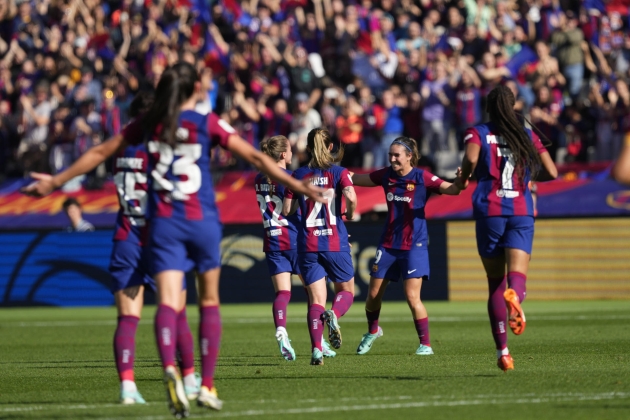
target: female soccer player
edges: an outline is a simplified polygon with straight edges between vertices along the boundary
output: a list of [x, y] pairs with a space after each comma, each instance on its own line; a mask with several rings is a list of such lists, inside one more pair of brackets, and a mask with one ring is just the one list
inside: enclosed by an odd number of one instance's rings
[[[352, 220], [357, 202], [349, 171], [334, 164], [342, 159], [343, 148], [336, 155], [332, 154], [333, 143], [329, 131], [319, 128], [310, 131], [307, 137], [307, 150], [311, 156], [310, 164], [296, 170], [292, 175], [299, 180], [311, 180], [313, 184], [324, 189], [325, 204], [315, 202], [308, 197], [295, 197], [297, 191], [289, 190], [284, 196], [283, 215], [293, 214], [299, 205], [302, 217], [300, 229], [298, 231], [298, 262], [309, 296], [309, 309], [307, 319], [312, 346], [311, 365], [323, 365], [322, 338], [324, 321], [328, 325], [330, 344], [337, 349], [341, 346], [342, 340], [338, 319], [348, 311], [354, 299], [354, 273], [346, 229], [342, 219], [341, 196], [345, 196], [346, 206], [345, 216], [348, 220]], [[326, 278], [333, 282], [336, 295], [331, 310], [325, 310], [327, 294]]]
[[155, 101], [144, 116], [128, 127], [124, 135], [117, 136], [89, 150], [66, 171], [53, 177], [41, 174], [33, 174], [39, 182], [26, 188], [26, 193], [39, 194], [54, 189], [73, 177], [91, 170], [122, 147], [148, 137], [150, 186], [148, 212], [151, 222], [149, 236], [149, 255], [158, 291], [158, 308], [155, 319], [155, 329], [158, 347], [164, 370], [168, 402], [172, 412], [178, 417], [187, 415], [189, 408], [180, 374], [175, 367], [175, 339], [178, 333], [177, 312], [183, 306], [181, 290], [188, 257], [192, 260], [199, 277], [200, 339], [202, 370], [202, 385], [197, 401], [199, 406], [219, 410], [223, 402], [218, 399], [213, 380], [221, 333], [218, 289], [220, 270], [220, 249], [221, 227], [215, 202], [209, 166], [210, 147], [218, 144], [251, 163], [275, 180], [316, 201], [322, 201], [321, 190], [307, 180], [300, 182], [289, 176], [270, 158], [252, 147], [237, 135], [233, 128], [213, 114], [202, 115], [194, 111], [200, 84], [196, 69], [187, 62], [180, 62], [163, 72], [156, 90]]
[[378, 324], [383, 295], [390, 281], [397, 281], [402, 277], [405, 295], [413, 317], [420, 344], [416, 351], [416, 355], [429, 355], [433, 354], [430, 342], [428, 315], [420, 297], [422, 283], [429, 278], [428, 236], [425, 215], [426, 202], [432, 192], [457, 196], [460, 192], [458, 185], [449, 183], [426, 171], [416, 168], [419, 156], [416, 140], [406, 137], [398, 137], [391, 144], [389, 150], [389, 159], [391, 166], [368, 174], [354, 174], [352, 178], [355, 185], [366, 187], [383, 187], [386, 196], [388, 208], [388, 220], [383, 231], [372, 268], [366, 304], [366, 315], [368, 323], [368, 331], [363, 337], [357, 349], [358, 355], [367, 353], [376, 339], [384, 334]]
[[[291, 274], [297, 274], [302, 279], [297, 262], [297, 234], [300, 218], [298, 212], [286, 217], [281, 214], [286, 187], [271, 181], [267, 175], [260, 173], [255, 177], [255, 188], [258, 204], [262, 215], [265, 232], [263, 249], [276, 294], [273, 306], [274, 323], [276, 328], [276, 338], [282, 356], [288, 361], [295, 361], [295, 352], [291, 345], [286, 328], [287, 307], [291, 297]], [[262, 141], [260, 145], [261, 151], [276, 161], [279, 167], [283, 168], [290, 176], [293, 172], [285, 168], [291, 163], [292, 155], [290, 142], [285, 136], [279, 135]], [[322, 342], [324, 357], [333, 357], [337, 354], [329, 347], [328, 342]]]
[[[526, 295], [526, 276], [532, 248], [534, 229], [534, 211], [531, 190], [527, 187], [530, 179], [541, 181], [556, 179], [557, 170], [549, 154], [535, 133], [523, 127], [514, 111], [515, 98], [511, 90], [504, 86], [498, 86], [488, 94], [486, 107], [491, 122], [471, 127], [464, 134], [465, 152], [459, 181], [463, 188], [467, 186], [470, 175], [474, 173], [478, 183], [473, 195], [473, 213], [476, 220], [476, 234], [478, 250], [487, 275], [489, 290], [488, 311], [497, 351], [498, 367], [505, 371], [514, 369], [514, 363], [507, 347], [506, 318], [513, 333], [520, 336], [526, 327], [525, 315], [521, 305]], [[507, 269], [507, 291], [506, 286], [506, 265]]]
[[[133, 146], [129, 146], [116, 155], [114, 163], [114, 177], [120, 204], [116, 222], [114, 240], [109, 269], [113, 279], [112, 286], [118, 314], [118, 322], [114, 337], [114, 349], [116, 365], [121, 383], [120, 400], [122, 404], [145, 404], [144, 400], [138, 391], [134, 380], [135, 336], [143, 305], [143, 296], [145, 285], [156, 291], [155, 283], [151, 277], [147, 265], [145, 248], [148, 229], [148, 222], [146, 218], [147, 188], [147, 172], [148, 159], [146, 147], [143, 143]], [[177, 317], [178, 329], [177, 344], [186, 397], [190, 400], [197, 399], [199, 392], [199, 388], [195, 374], [194, 361], [193, 338], [187, 321], [185, 304], [186, 300], [186, 289], [181, 291], [184, 305], [179, 309]], [[148, 93], [140, 93], [133, 100], [130, 107], [130, 117], [135, 118], [145, 112], [153, 101], [153, 95]]]

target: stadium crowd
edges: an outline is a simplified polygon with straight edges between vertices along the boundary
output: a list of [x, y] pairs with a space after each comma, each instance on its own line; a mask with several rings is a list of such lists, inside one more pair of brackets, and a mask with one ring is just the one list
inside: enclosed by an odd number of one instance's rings
[[[223, 0], [0, 0], [0, 174], [9, 177], [22, 176], [30, 171], [55, 173], [65, 168], [89, 147], [119, 132], [128, 120], [127, 109], [135, 93], [154, 87], [165, 68], [181, 59], [194, 64], [201, 74], [202, 95], [197, 109], [217, 112], [253, 145], [273, 135], [286, 135], [292, 143], [295, 167], [306, 161], [306, 134], [322, 125], [347, 149], [342, 166], [371, 168], [385, 166], [390, 142], [401, 134], [419, 140], [424, 164], [439, 171], [458, 163], [465, 128], [485, 120], [483, 98], [495, 85], [506, 84], [517, 96], [517, 109], [543, 132], [547, 147], [556, 163], [607, 161], [618, 155], [624, 133], [630, 128], [630, 93], [627, 83], [630, 73], [630, 15], [626, 0], [560, 0], [418, 0]], [[215, 169], [244, 169], [249, 166], [218, 149], [212, 159]], [[88, 186], [98, 188], [110, 169], [102, 166], [93, 173]]]

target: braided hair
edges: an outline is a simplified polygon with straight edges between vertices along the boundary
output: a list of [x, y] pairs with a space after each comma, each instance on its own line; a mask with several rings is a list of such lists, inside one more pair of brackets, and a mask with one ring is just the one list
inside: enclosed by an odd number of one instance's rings
[[542, 165], [540, 157], [533, 143], [513, 109], [515, 102], [515, 97], [511, 90], [506, 86], [500, 85], [495, 88], [488, 94], [486, 107], [491, 121], [495, 124], [501, 136], [505, 141], [511, 152], [514, 160], [515, 170], [519, 181], [523, 184], [527, 168], [533, 178], [538, 173]]

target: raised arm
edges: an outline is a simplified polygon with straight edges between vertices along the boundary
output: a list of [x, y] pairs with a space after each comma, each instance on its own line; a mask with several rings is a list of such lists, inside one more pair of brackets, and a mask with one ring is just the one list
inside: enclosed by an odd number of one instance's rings
[[95, 168], [122, 147], [124, 147], [124, 138], [122, 133], [112, 137], [103, 143], [91, 148], [85, 153], [66, 170], [53, 176], [48, 174], [36, 173], [32, 173], [31, 177], [37, 181], [21, 189], [24, 194], [39, 197], [50, 194], [53, 190], [60, 187], [71, 179], [79, 175], [85, 174]]

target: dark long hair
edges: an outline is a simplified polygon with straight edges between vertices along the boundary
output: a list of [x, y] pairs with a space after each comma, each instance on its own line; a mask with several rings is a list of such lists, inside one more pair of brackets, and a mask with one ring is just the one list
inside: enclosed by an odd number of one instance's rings
[[514, 159], [515, 170], [519, 181], [523, 184], [527, 168], [530, 172], [531, 176], [535, 177], [542, 165], [540, 157], [532, 141], [525, 130], [522, 123], [518, 119], [514, 110], [515, 98], [511, 90], [506, 86], [500, 85], [495, 88], [488, 94], [486, 107], [491, 120], [511, 151]]
[[199, 80], [197, 72], [193, 66], [186, 62], [179, 62], [163, 72], [155, 91], [155, 100], [143, 118], [143, 126], [150, 133], [154, 133], [159, 124], [161, 129], [158, 139], [174, 147], [176, 141], [175, 135], [178, 127], [178, 123], [180, 112], [180, 106], [194, 94], [195, 87], [195, 83]]

